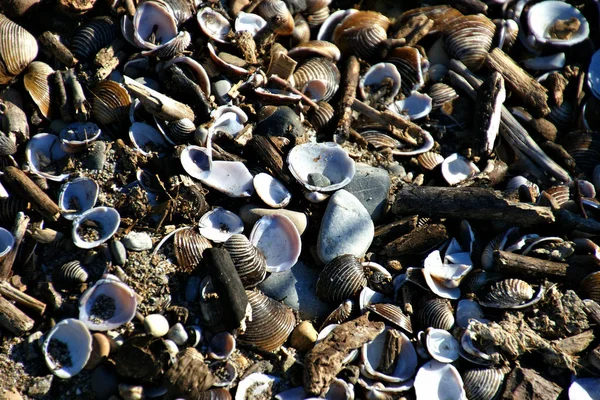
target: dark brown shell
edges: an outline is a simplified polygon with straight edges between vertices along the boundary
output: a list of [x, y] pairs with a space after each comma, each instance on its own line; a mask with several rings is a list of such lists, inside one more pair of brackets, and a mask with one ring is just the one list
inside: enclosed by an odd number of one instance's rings
[[176, 232], [174, 236], [174, 249], [176, 258], [179, 266], [185, 272], [190, 272], [196, 268], [196, 267], [202, 259], [202, 254], [205, 249], [212, 247], [211, 242], [193, 228], [188, 228]]
[[447, 24], [444, 32], [443, 41], [444, 47], [450, 57], [456, 58], [460, 60], [472, 71], [476, 71], [481, 68], [491, 47], [496, 27], [494, 23], [488, 18], [481, 14], [473, 15], [461, 16], [452, 20]]
[[583, 298], [590, 299], [600, 303], [600, 272], [595, 272], [588, 275], [581, 281], [580, 288], [581, 293]]
[[38, 45], [35, 37], [19, 25], [12, 21], [2, 14], [0, 16], [0, 85], [6, 84], [19, 74], [37, 57], [38, 51]]
[[378, 304], [371, 304], [367, 306], [369, 310], [383, 318], [387, 321], [409, 333], [413, 333], [412, 324], [409, 316], [406, 315], [399, 306], [391, 304], [380, 303]]
[[123, 124], [128, 120], [129, 110], [131, 103], [131, 97], [125, 88], [116, 82], [108, 80], [104, 80], [96, 85], [93, 89], [92, 104], [92, 112], [95, 119], [103, 125], [119, 124]]
[[357, 308], [355, 304], [352, 300], [346, 300], [339, 306], [329, 314], [322, 324], [319, 330], [321, 330], [327, 326], [333, 324], [340, 324], [347, 321], [350, 317], [355, 309]]
[[396, 48], [390, 51], [385, 61], [394, 64], [401, 76], [401, 90], [403, 95], [408, 97], [412, 92], [421, 88], [425, 82], [425, 76], [426, 72], [429, 67], [429, 63], [425, 55], [418, 48], [406, 46]]
[[502, 369], [494, 368], [474, 368], [462, 372], [462, 377], [465, 389], [468, 399], [473, 400], [485, 400], [494, 399], [496, 395], [502, 386], [505, 374], [505, 373]]
[[168, 390], [168, 395], [170, 398], [183, 397], [191, 399], [204, 398], [204, 392], [208, 390], [214, 382], [215, 378], [208, 366], [204, 361], [204, 358], [200, 352], [191, 346], [179, 353], [177, 362], [170, 368], [166, 372], [164, 376], [164, 383]]
[[423, 330], [429, 327], [447, 330], [451, 330], [455, 323], [454, 311], [449, 301], [445, 299], [438, 298], [434, 298], [422, 302], [417, 312], [417, 318]]
[[88, 274], [82, 266], [79, 260], [73, 260], [62, 265], [58, 268], [55, 268], [53, 272], [53, 279], [54, 281], [64, 285], [71, 284], [77, 284], [86, 282], [88, 278]]
[[229, 253], [245, 289], [250, 289], [261, 283], [266, 277], [266, 260], [263, 254], [242, 234], [234, 234], [224, 243], [224, 247]]
[[362, 265], [358, 259], [353, 255], [348, 254], [339, 256], [327, 263], [321, 272], [317, 281], [316, 293], [319, 298], [324, 301], [334, 303], [339, 303], [347, 299], [356, 297], [367, 284], [367, 279]]
[[109, 45], [117, 36], [118, 27], [110, 17], [102, 16], [94, 19], [80, 28], [73, 36], [71, 40], [71, 51], [78, 59], [83, 60], [95, 55], [102, 48]]
[[15, 154], [17, 150], [17, 146], [15, 141], [10, 137], [2, 132], [0, 132], [0, 156], [4, 156], [11, 155]]
[[317, 132], [330, 126], [333, 120], [335, 112], [332, 106], [328, 102], [320, 101], [316, 103], [319, 105], [319, 109], [312, 112], [309, 120]]
[[337, 26], [334, 32], [333, 40], [344, 55], [355, 55], [362, 58], [370, 58], [374, 56], [378, 50], [378, 45], [383, 41], [387, 39], [387, 31], [390, 25], [389, 19], [380, 13], [371, 11], [360, 11], [349, 15]]
[[589, 176], [591, 176], [592, 172], [596, 165], [600, 164], [600, 133], [594, 132], [575, 131], [568, 134], [562, 138], [561, 142], [566, 151], [574, 158], [578, 169]]
[[284, 344], [296, 325], [296, 320], [293, 311], [288, 307], [266, 296], [255, 289], [254, 291], [246, 291], [249, 303], [252, 308], [252, 320], [246, 320], [246, 329], [244, 333], [238, 337], [239, 342], [254, 346], [265, 351], [274, 351]]
[[505, 279], [494, 283], [488, 290], [486, 290], [481, 299], [482, 301], [482, 305], [492, 305], [501, 308], [507, 308], [520, 305], [532, 299], [534, 295], [534, 290], [528, 283], [519, 279]]

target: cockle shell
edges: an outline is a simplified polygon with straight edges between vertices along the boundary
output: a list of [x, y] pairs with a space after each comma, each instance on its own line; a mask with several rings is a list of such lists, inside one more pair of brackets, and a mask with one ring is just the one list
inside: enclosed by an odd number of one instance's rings
[[311, 57], [325, 57], [333, 61], [337, 61], [340, 59], [341, 55], [340, 51], [336, 45], [327, 41], [314, 40], [312, 41], [308, 41], [297, 45], [288, 51], [288, 56], [289, 56], [295, 59], [305, 59]]
[[372, 341], [362, 346], [361, 353], [361, 358], [364, 368], [362, 374], [368, 377], [387, 382], [395, 383], [405, 381], [412, 377], [416, 370], [418, 363], [417, 354], [414, 347], [407, 336], [403, 332], [395, 331], [400, 338], [400, 352], [395, 366], [392, 372], [386, 373], [378, 370], [379, 366], [384, 354], [387, 350], [385, 345], [387, 335], [390, 334], [391, 328], [386, 328]]
[[468, 400], [463, 386], [462, 379], [457, 369], [451, 364], [441, 363], [436, 360], [431, 360], [422, 366], [417, 373], [414, 384], [417, 400], [441, 400], [445, 399]]
[[343, 10], [342, 9], [330, 14], [327, 18], [321, 25], [318, 32], [317, 36], [317, 40], [332, 41], [334, 32], [336, 27], [349, 15], [359, 11], [352, 8], [351, 9]]
[[432, 328], [428, 328], [426, 332], [425, 344], [426, 344], [427, 351], [432, 358], [443, 363], [450, 363], [456, 361], [459, 357], [459, 343], [452, 335], [452, 334], [445, 330]]
[[92, 113], [95, 119], [103, 125], [122, 124], [128, 121], [129, 110], [132, 102], [129, 94], [125, 88], [116, 82], [108, 80], [104, 80], [93, 87], [92, 91], [94, 95], [92, 97]]
[[347, 55], [354, 54], [362, 58], [371, 58], [376, 54], [378, 46], [381, 42], [387, 39], [387, 31], [390, 25], [389, 19], [385, 16], [377, 12], [369, 11], [359, 11], [346, 16], [344, 19], [335, 29], [333, 36], [333, 41], [343, 53]]
[[40, 61], [34, 61], [29, 64], [27, 71], [23, 79], [24, 86], [38, 107], [43, 116], [50, 119], [51, 113], [52, 85], [51, 81], [52, 77], [55, 72], [48, 64]]
[[153, 1], [146, 1], [138, 6], [134, 15], [133, 21], [134, 39], [136, 45], [140, 48], [148, 50], [154, 49], [168, 42], [177, 36], [177, 22], [173, 15], [164, 7], [158, 3]]
[[185, 228], [175, 232], [174, 239], [173, 237], [175, 255], [179, 266], [183, 272], [191, 272], [197, 267], [202, 259], [202, 254], [205, 249], [213, 247], [208, 239], [203, 236], [194, 228]]
[[62, 264], [59, 268], [55, 268], [53, 272], [53, 277], [54, 281], [66, 285], [72, 284], [73, 285], [86, 282], [88, 278], [88, 274], [82, 266], [79, 260], [75, 260]]
[[260, 173], [255, 175], [253, 180], [253, 184], [257, 194], [268, 206], [275, 208], [283, 208], [291, 201], [291, 194], [287, 188], [280, 182], [267, 173]]
[[[572, 46], [585, 40], [588, 38], [590, 30], [589, 24], [581, 12], [575, 7], [565, 2], [559, 1], [543, 1], [530, 7], [527, 13], [527, 23], [530, 31], [530, 35], [527, 39], [528, 43], [536, 47], [546, 44], [556, 46]], [[578, 29], [574, 32], [570, 32], [564, 38], [552, 31], [559, 21], [568, 21], [574, 19], [578, 21]], [[559, 27], [556, 31], [560, 31]]]
[[221, 43], [227, 43], [227, 36], [231, 29], [231, 25], [226, 17], [209, 7], [205, 7], [197, 13], [197, 17], [198, 23], [202, 31], [211, 39]]
[[156, 151], [159, 155], [164, 155], [171, 146], [162, 134], [152, 126], [143, 122], [134, 122], [129, 129], [129, 137], [135, 149], [140, 153], [147, 156]]
[[38, 52], [38, 45], [35, 37], [19, 25], [15, 23], [2, 14], [0, 14], [0, 85], [5, 85], [22, 72], [37, 56]]
[[386, 57], [385, 62], [395, 65], [401, 76], [401, 88], [403, 96], [410, 96], [413, 91], [418, 90], [424, 85], [427, 72], [429, 68], [429, 62], [425, 54], [415, 47], [406, 46], [404, 47], [398, 47], [391, 50]]
[[248, 31], [254, 36], [262, 29], [268, 24], [263, 18], [256, 14], [250, 13], [246, 13], [242, 11], [237, 16], [235, 20], [234, 26], [236, 33], [241, 32]]
[[346, 254], [337, 257], [327, 263], [321, 272], [317, 281], [316, 292], [318, 297], [326, 302], [338, 303], [346, 299], [356, 297], [367, 284], [367, 278], [362, 265], [358, 259], [353, 255]]
[[484, 293], [481, 304], [485, 306], [490, 306], [500, 308], [508, 308], [521, 305], [525, 302], [532, 299], [535, 293], [532, 287], [527, 282], [517, 279], [504, 279], [493, 284], [491, 288]]
[[256, 372], [249, 375], [240, 381], [236, 393], [235, 400], [249, 400], [264, 397], [271, 397], [275, 386], [279, 383], [281, 379], [277, 377]]
[[68, 125], [60, 131], [59, 137], [61, 138], [61, 145], [64, 151], [71, 153], [79, 152], [85, 149], [99, 137], [101, 133], [101, 129], [94, 123], [90, 122], [85, 123], [75, 122]]
[[267, 270], [267, 264], [264, 256], [243, 234], [234, 234], [224, 243], [224, 247], [229, 253], [243, 284], [245, 289], [250, 289], [258, 285], [266, 278]]
[[278, 35], [288, 35], [292, 34], [294, 27], [294, 19], [285, 2], [281, 0], [263, 0], [257, 8], [258, 14], [266, 20], [271, 30]]
[[218, 207], [204, 214], [199, 221], [200, 232], [204, 237], [217, 243], [221, 243], [226, 241], [233, 235], [243, 232], [244, 225], [242, 219], [236, 214], [221, 207]]
[[78, 59], [83, 60], [96, 55], [99, 50], [108, 45], [117, 37], [117, 24], [109, 17], [104, 16], [95, 18], [77, 30], [71, 39], [71, 51]]
[[467, 397], [471, 400], [484, 400], [493, 399], [501, 388], [504, 380], [505, 373], [502, 369], [496, 368], [473, 368], [462, 372], [462, 377]]
[[417, 311], [416, 316], [422, 328], [432, 327], [440, 329], [449, 330], [454, 326], [455, 320], [452, 307], [449, 301], [445, 299], [435, 298], [423, 301]]
[[85, 177], [79, 177], [64, 183], [61, 187], [58, 200], [58, 205], [61, 210], [62, 216], [67, 219], [72, 220], [79, 216], [84, 212], [92, 208], [95, 204], [98, 198], [99, 190], [98, 184], [92, 179]]
[[476, 71], [480, 69], [484, 62], [489, 50], [490, 50], [496, 27], [494, 23], [485, 16], [480, 14], [457, 17], [449, 22], [445, 28], [444, 37], [444, 48], [451, 57], [459, 59], [472, 71]]
[[[80, 372], [86, 364], [89, 359], [92, 349], [92, 336], [84, 324], [77, 319], [69, 318], [61, 321], [53, 327], [51, 331], [46, 334], [42, 347], [42, 351], [47, 365], [51, 372], [60, 378], [65, 379], [70, 378]], [[53, 354], [53, 341], [59, 341], [66, 349], [68, 353], [59, 355]]]
[[[308, 60], [297, 68], [293, 76], [295, 87], [300, 90], [308, 94], [311, 99], [327, 101], [331, 99], [338, 89], [340, 80], [340, 72], [336, 65], [329, 59], [322, 57], [316, 57]], [[316, 86], [312, 83], [319, 83], [319, 90], [315, 90]]]
[[364, 99], [368, 99], [370, 94], [367, 88], [374, 87], [375, 91], [381, 87], [388, 87], [388, 94], [384, 97], [389, 100], [384, 103], [390, 101], [400, 92], [401, 84], [401, 76], [394, 64], [384, 62], [380, 62], [370, 67], [361, 78], [359, 82], [359, 89], [361, 94]]
[[48, 133], [40, 133], [33, 136], [27, 143], [25, 151], [25, 156], [32, 173], [39, 175], [47, 179], [60, 182], [67, 178], [70, 175], [65, 173], [56, 175], [52, 171], [46, 172], [48, 168], [52, 168], [53, 164], [67, 156], [61, 147], [59, 137]]

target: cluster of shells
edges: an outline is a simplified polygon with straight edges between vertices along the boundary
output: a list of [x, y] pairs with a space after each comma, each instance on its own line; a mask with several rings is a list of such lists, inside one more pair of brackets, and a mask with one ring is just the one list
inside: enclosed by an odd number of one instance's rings
[[[520, 385], [533, 385], [530, 398], [565, 392], [571, 400], [600, 397], [600, 349], [595, 347], [594, 325], [600, 324], [600, 254], [597, 192], [600, 186], [600, 51], [596, 53], [600, 8], [596, 1], [473, 1], [398, 10], [394, 2], [365, 2], [361, 10], [327, 0], [280, 0], [209, 2], [182, 0], [44, 2], [5, 0], [0, 1], [0, 245], [0, 311], [12, 317], [0, 319], [2, 333], [39, 338], [41, 352], [51, 373], [64, 380], [86, 371], [97, 398], [275, 399], [356, 398], [478, 399], [513, 398]], [[346, 189], [364, 163], [383, 169], [392, 182], [381, 215], [368, 220], [357, 245], [351, 224], [367, 207]], [[333, 221], [344, 228], [333, 244], [322, 244], [329, 207], [343, 196], [359, 208], [349, 221]], [[361, 335], [326, 348], [355, 321], [369, 321], [376, 334], [363, 341]], [[171, 271], [157, 291], [168, 294], [164, 305], [144, 292], [154, 268]], [[406, 207], [400, 194], [423, 188], [433, 208]], [[464, 209], [460, 193], [480, 194], [482, 208]], [[335, 361], [325, 367], [305, 361], [324, 351]], [[285, 281], [286, 292], [265, 284], [269, 279]], [[136, 265], [145, 262], [147, 272], [140, 279]]]

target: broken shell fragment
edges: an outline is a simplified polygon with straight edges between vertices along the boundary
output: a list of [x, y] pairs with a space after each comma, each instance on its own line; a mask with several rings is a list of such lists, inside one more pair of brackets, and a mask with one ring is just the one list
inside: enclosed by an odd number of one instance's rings
[[85, 211], [73, 220], [72, 235], [74, 244], [78, 247], [84, 249], [90, 249], [96, 247], [110, 239], [116, 232], [120, 224], [120, 215], [116, 209], [109, 207], [96, 207]]
[[79, 177], [75, 179], [67, 182], [62, 185], [59, 194], [58, 203], [62, 216], [67, 219], [72, 220], [79, 216], [84, 212], [94, 207], [98, 198], [99, 190], [98, 184], [92, 179], [85, 177]]
[[61, 140], [61, 145], [64, 151], [70, 153], [78, 152], [84, 150], [100, 136], [101, 130], [95, 123], [88, 122], [86, 123], [76, 122], [67, 125], [66, 127], [61, 130], [59, 136]]
[[187, 173], [194, 178], [201, 180], [208, 178], [212, 171], [212, 167], [213, 163], [212, 158], [211, 149], [194, 145], [187, 145], [180, 154], [180, 159], [182, 166]]
[[70, 318], [62, 321], [55, 325], [53, 329], [46, 335], [42, 346], [42, 350], [47, 366], [53, 374], [63, 379], [67, 379], [72, 377], [80, 372], [86, 364], [89, 359], [92, 349], [92, 336], [84, 324], [76, 319]]
[[296, 263], [300, 255], [302, 244], [300, 236], [294, 224], [288, 217], [281, 215], [267, 215], [259, 219], [255, 224], [250, 235], [250, 242], [260, 250], [266, 258], [267, 268], [267, 272], [280, 272], [285, 271], [293, 267]]
[[31, 138], [27, 143], [25, 151], [25, 156], [31, 171], [36, 174], [53, 181], [61, 181], [67, 178], [70, 174], [58, 174], [56, 163], [68, 155], [62, 150], [59, 137], [48, 133], [39, 133]]
[[283, 184], [268, 174], [264, 173], [260, 173], [255, 175], [253, 180], [253, 184], [257, 194], [268, 206], [275, 208], [283, 208], [291, 201], [291, 194]]
[[52, 90], [52, 75], [56, 72], [47, 64], [40, 61], [35, 61], [30, 63], [27, 69], [27, 72], [23, 78], [23, 84], [40, 111], [45, 118], [51, 118]]
[[436, 360], [431, 360], [422, 366], [418, 371], [416, 375], [414, 384], [417, 400], [440, 400], [448, 398], [459, 400], [467, 400], [462, 379], [458, 371], [452, 364], [442, 363]]
[[227, 241], [232, 235], [243, 232], [244, 226], [242, 219], [236, 214], [221, 207], [217, 207], [214, 209], [204, 214], [199, 222], [200, 234], [213, 242], [220, 243]]
[[442, 164], [442, 174], [449, 185], [455, 185], [480, 172], [476, 165], [462, 156], [456, 153], [454, 153], [446, 158]]

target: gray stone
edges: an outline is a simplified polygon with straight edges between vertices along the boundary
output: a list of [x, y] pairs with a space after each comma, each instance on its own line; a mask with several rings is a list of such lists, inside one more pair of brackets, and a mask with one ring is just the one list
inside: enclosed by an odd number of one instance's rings
[[374, 224], [367, 210], [355, 196], [344, 189], [340, 189], [331, 196], [321, 223], [317, 244], [317, 252], [320, 259], [325, 263], [330, 261], [339, 255], [348, 254], [352, 254], [358, 257], [363, 257], [370, 245], [373, 239], [374, 231]]
[[142, 251], [151, 249], [153, 245], [152, 240], [149, 234], [145, 232], [131, 232], [122, 239], [123, 244], [126, 248], [131, 251]]
[[167, 320], [163, 315], [159, 314], [150, 314], [144, 318], [144, 326], [147, 333], [155, 337], [161, 337], [166, 335], [169, 331], [169, 324]]
[[239, 209], [239, 214], [243, 221], [251, 228], [257, 220], [266, 215], [283, 215], [289, 218], [294, 224], [300, 235], [304, 232], [307, 226], [308, 220], [304, 213], [285, 209], [272, 209], [262, 208], [258, 205], [254, 204], [246, 204]]
[[52, 374], [40, 377], [33, 377], [29, 383], [27, 390], [27, 394], [31, 397], [36, 398], [40, 398], [46, 396], [50, 391], [54, 376], [55, 375], [50, 375]]
[[127, 256], [126, 249], [122, 242], [118, 241], [119, 240], [114, 240], [109, 243], [110, 255], [111, 253], [113, 264], [123, 266], [127, 260]]
[[91, 170], [102, 170], [106, 162], [106, 145], [104, 141], [95, 141], [90, 147], [88, 151], [82, 158], [82, 164], [87, 168]]
[[344, 189], [355, 196], [363, 205], [367, 210], [375, 222], [381, 218], [388, 205], [388, 196], [391, 185], [391, 180], [387, 171], [383, 169], [374, 167], [364, 164], [356, 164], [356, 171], [352, 180]]
[[186, 301], [190, 303], [194, 302], [197, 299], [200, 292], [200, 288], [201, 278], [197, 276], [191, 276], [187, 281], [186, 285], [185, 294]]
[[187, 341], [189, 336], [184, 327], [181, 323], [177, 323], [172, 326], [167, 334], [167, 338], [175, 342], [179, 346], [184, 345]]
[[268, 296], [279, 301], [280, 300], [289, 307], [299, 312], [301, 318], [310, 320], [318, 318], [324, 318], [332, 311], [332, 307], [318, 299], [316, 295], [316, 283], [319, 273], [318, 269], [310, 268], [300, 260], [290, 269], [286, 271], [271, 274], [268, 278], [259, 285], [259, 289]]

